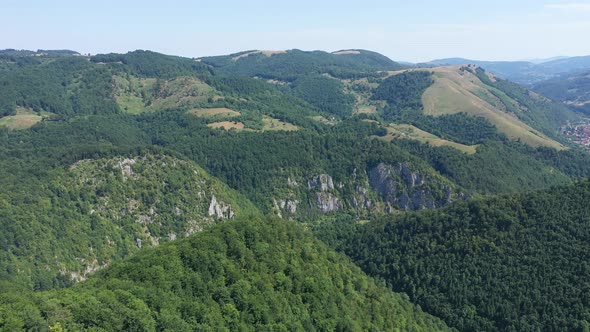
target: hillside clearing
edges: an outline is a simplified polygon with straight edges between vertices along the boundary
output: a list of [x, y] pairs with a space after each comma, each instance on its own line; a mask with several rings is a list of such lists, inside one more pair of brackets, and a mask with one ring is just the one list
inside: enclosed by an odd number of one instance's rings
[[263, 131], [296, 131], [300, 129], [299, 127], [293, 124], [279, 120], [279, 119], [272, 118], [267, 116], [265, 116], [262, 121], [263, 121]]
[[167, 80], [162, 80], [151, 78], [139, 78], [131, 76], [126, 77], [114, 75], [113, 79], [114, 83], [114, 95], [117, 103], [124, 112], [135, 114], [139, 114], [143, 112], [148, 112], [173, 109], [185, 109], [199, 106], [210, 98], [214, 99], [218, 94], [213, 88], [200, 80], [193, 77], [179, 77]]
[[7, 116], [0, 118], [0, 127], [6, 127], [12, 129], [26, 129], [31, 127], [41, 121], [45, 118], [50, 117], [52, 113], [47, 112], [43, 112], [39, 114], [35, 112], [31, 109], [18, 106], [16, 109], [16, 115]]
[[[529, 126], [512, 113], [506, 110], [505, 103], [509, 103], [516, 108], [520, 107], [517, 101], [510, 98], [500, 91], [483, 83], [480, 79], [464, 66], [450, 66], [434, 68], [409, 69], [413, 71], [429, 71], [433, 73], [432, 77], [435, 82], [422, 94], [422, 100], [425, 115], [436, 116], [448, 114], [464, 113], [475, 116], [480, 116], [486, 119], [496, 126], [498, 130], [513, 140], [518, 140], [533, 147], [545, 146], [561, 150], [566, 149], [563, 145], [551, 139], [539, 131]], [[389, 76], [400, 74], [409, 70], [387, 72]], [[500, 95], [501, 99], [496, 94]]]
[[385, 128], [387, 129], [387, 135], [379, 138], [388, 142], [394, 139], [406, 139], [415, 140], [420, 142], [429, 144], [436, 147], [445, 146], [451, 147], [468, 154], [475, 154], [478, 145], [466, 145], [447, 140], [408, 124], [391, 124]]
[[12, 116], [7, 116], [0, 118], [0, 126], [4, 126], [13, 129], [25, 129], [31, 127], [42, 120], [43, 116], [33, 115], [14, 115]]
[[377, 110], [376, 106], [372, 105], [360, 105], [356, 106], [353, 112], [353, 114], [377, 114]]
[[198, 117], [210, 118], [213, 117], [236, 117], [241, 115], [241, 113], [228, 108], [207, 108], [203, 109], [193, 109], [188, 112]]
[[256, 54], [262, 54], [268, 57], [269, 57], [276, 54], [280, 54], [287, 53], [287, 51], [283, 50], [255, 50], [257, 51], [248, 52], [232, 58], [233, 62], [243, 58]]
[[310, 117], [312, 120], [328, 125], [334, 125], [338, 123], [338, 121], [334, 118], [331, 120], [330, 120], [323, 116], [319, 115]]

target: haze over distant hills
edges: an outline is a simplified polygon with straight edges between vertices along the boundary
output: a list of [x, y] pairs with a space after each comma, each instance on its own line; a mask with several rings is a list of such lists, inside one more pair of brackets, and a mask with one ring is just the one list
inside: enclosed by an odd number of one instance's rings
[[544, 80], [550, 79], [569, 72], [590, 69], [590, 56], [578, 56], [576, 57], [558, 57], [550, 59], [529, 61], [484, 61], [461, 58], [450, 58], [433, 60], [426, 63], [418, 64], [418, 66], [435, 66], [465, 64], [472, 64], [483, 68], [503, 78], [522, 84], [529, 86]]

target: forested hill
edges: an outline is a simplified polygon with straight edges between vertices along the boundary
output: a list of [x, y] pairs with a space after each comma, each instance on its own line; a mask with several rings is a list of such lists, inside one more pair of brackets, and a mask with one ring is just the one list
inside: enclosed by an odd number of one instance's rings
[[442, 321], [421, 311], [418, 307], [411, 304], [406, 296], [394, 293], [366, 276], [346, 258], [328, 248], [299, 225], [278, 220], [263, 221], [252, 219], [227, 222], [214, 226], [192, 237], [163, 245], [153, 250], [147, 249], [127, 260], [115, 264], [76, 286], [66, 290], [31, 294], [4, 283], [0, 283], [0, 330], [52, 331], [231, 331], [451, 331]]
[[[71, 164], [98, 151], [157, 146], [180, 153], [246, 196], [262, 210], [289, 218], [313, 219], [324, 214], [345, 212], [364, 216], [400, 210], [439, 207], [471, 195], [520, 191], [523, 187], [542, 188], [590, 175], [590, 157], [568, 146], [556, 129], [574, 116], [570, 111], [510, 82], [500, 80], [477, 68], [464, 66], [427, 70], [381, 71], [399, 68], [378, 54], [361, 50], [346, 50], [333, 53], [296, 51], [275, 54], [254, 52], [240, 53], [231, 63], [260, 58], [260, 68], [267, 68], [267, 60], [289, 67], [290, 62], [313, 65], [320, 72], [299, 74], [293, 82], [240, 76], [236, 69], [209, 66], [205, 59], [190, 59], [143, 51], [89, 57], [49, 53], [39, 56], [21, 52], [8, 52], [0, 56], [1, 81], [0, 108], [5, 116], [0, 118], [1, 145], [8, 157], [3, 166], [7, 175], [26, 169], [32, 174], [44, 172], [47, 165], [65, 167], [59, 160], [67, 160]], [[359, 76], [337, 79], [324, 71], [328, 66], [343, 70], [354, 69]], [[18, 176], [8, 176], [2, 180], [5, 188], [18, 188]], [[324, 59], [310, 62], [304, 61], [306, 57]]]
[[586, 331], [590, 326], [590, 267], [588, 256], [590, 249], [590, 214], [587, 203], [590, 198], [590, 182], [585, 181], [574, 185], [536, 192], [458, 203], [441, 210], [406, 214], [402, 216], [385, 218], [362, 225], [351, 223], [338, 223], [321, 226], [316, 233], [321, 239], [348, 255], [369, 275], [386, 280], [393, 290], [406, 293], [426, 311], [441, 318], [449, 325], [465, 331]]
[[411, 305], [407, 299], [381, 287], [297, 225], [317, 226], [322, 239], [351, 256], [370, 275], [381, 279], [451, 326], [465, 331], [582, 330], [588, 327], [588, 213], [585, 207], [590, 185], [586, 182], [570, 187], [556, 187], [590, 177], [590, 156], [559, 132], [564, 123], [582, 120], [582, 116], [541, 95], [472, 66], [406, 69], [377, 53], [361, 50], [345, 50], [332, 53], [248, 51], [228, 56], [191, 59], [145, 51], [87, 56], [68, 51], [8, 51], [0, 52], [0, 288], [0, 329], [59, 330], [223, 330], [445, 330], [445, 325]]
[[256, 215], [259, 211], [246, 199], [190, 161], [148, 152], [142, 155], [112, 156], [105, 158], [80, 160], [64, 168], [55, 168], [36, 183], [29, 180], [20, 181], [19, 189], [0, 191], [0, 279], [14, 281], [29, 289], [41, 290], [66, 286], [85, 278], [115, 261], [130, 256], [141, 249], [185, 237], [202, 230], [216, 223], [246, 215]]
[[402, 69], [403, 66], [378, 53], [364, 50], [344, 50], [331, 53], [320, 51], [307, 52], [299, 50], [277, 51], [260, 51], [254, 50], [224, 56], [206, 57], [199, 59], [203, 63], [211, 65], [219, 72], [226, 75], [231, 74], [250, 76], [256, 76], [268, 79], [276, 79], [286, 81], [292, 81], [301, 76], [327, 74], [340, 78], [347, 78], [363, 76], [371, 72]]
[[590, 69], [564, 74], [552, 79], [540, 82], [534, 85], [533, 89], [538, 92], [554, 100], [559, 101], [564, 103], [574, 110], [577, 110], [586, 114], [590, 114]]

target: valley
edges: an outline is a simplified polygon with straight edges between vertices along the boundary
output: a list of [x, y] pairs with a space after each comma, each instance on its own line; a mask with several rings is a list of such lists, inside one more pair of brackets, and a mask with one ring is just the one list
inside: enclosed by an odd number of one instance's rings
[[220, 56], [189, 58], [142, 50], [89, 56], [67, 51], [0, 51], [0, 248], [0, 331], [101, 331], [124, 330], [157, 331], [227, 330], [320, 331], [582, 331], [590, 325], [588, 315], [587, 214], [590, 127], [585, 113], [556, 98], [514, 83], [469, 63], [417, 66], [398, 63], [374, 51], [346, 49], [333, 52], [292, 50], [276, 51], [251, 50]]

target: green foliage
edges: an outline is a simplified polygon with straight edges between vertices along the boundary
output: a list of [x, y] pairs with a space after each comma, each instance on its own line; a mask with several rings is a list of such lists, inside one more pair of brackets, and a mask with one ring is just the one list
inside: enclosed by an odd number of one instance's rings
[[124, 54], [102, 54], [96, 55], [90, 58], [90, 62], [109, 64], [117, 68], [128, 70], [135, 74], [145, 77], [168, 78], [177, 76], [203, 74], [210, 74], [207, 66], [188, 58], [179, 57], [166, 55], [150, 51], [138, 50]]
[[118, 108], [112, 97], [111, 76], [107, 69], [94, 66], [85, 59], [76, 57], [61, 57], [47, 62], [33, 62], [13, 70], [0, 77], [0, 115], [14, 114], [16, 106], [29, 108], [36, 112], [48, 112], [67, 116], [89, 114], [113, 114], [118, 112]]
[[293, 81], [293, 93], [317, 108], [324, 112], [330, 113], [340, 117], [348, 116], [352, 114], [352, 109], [355, 102], [354, 96], [343, 91], [344, 85], [339, 81], [322, 76], [304, 76]]
[[[521, 120], [532, 127], [541, 131], [549, 137], [563, 141], [557, 134], [560, 127], [568, 121], [576, 120], [579, 116], [562, 104], [554, 102], [519, 85], [506, 80], [498, 79], [492, 82], [483, 69], [477, 68], [474, 72], [480, 80], [491, 88], [489, 91], [499, 98], [505, 106], [507, 110], [515, 114]], [[507, 97], [513, 99], [517, 104], [507, 100]]]
[[[115, 158], [79, 161], [66, 169], [56, 169], [34, 187], [25, 188], [36, 192], [23, 197], [18, 195], [0, 196], [10, 200], [11, 204], [0, 209], [0, 237], [1, 249], [0, 278], [14, 280], [35, 289], [45, 289], [64, 286], [77, 279], [85, 278], [86, 273], [96, 270], [113, 261], [129, 256], [143, 246], [149, 246], [189, 235], [225, 218], [256, 213], [256, 209], [248, 201], [205, 173], [202, 169], [189, 162], [165, 156], [147, 154], [130, 158]], [[217, 202], [220, 210], [225, 209], [222, 216], [212, 216], [209, 211], [213, 201]]]
[[441, 210], [407, 214], [397, 217], [388, 217], [362, 226], [346, 222], [320, 226], [316, 234], [334, 247], [346, 253], [371, 276], [385, 279], [393, 290], [406, 293], [426, 311], [442, 318], [451, 326], [467, 331], [579, 331], [589, 324], [588, 308], [590, 289], [590, 267], [586, 258], [590, 248], [590, 216], [586, 205], [590, 194], [590, 181], [567, 187], [555, 188], [551, 190], [458, 203]]
[[436, 135], [459, 143], [470, 145], [481, 144], [488, 140], [506, 140], [506, 137], [498, 131], [494, 125], [484, 118], [470, 115], [465, 113], [461, 113], [437, 116], [437, 117], [424, 115], [420, 112], [413, 110], [409, 110], [395, 111], [385, 110], [385, 114], [390, 114], [385, 119], [400, 123], [405, 123], [410, 124]]
[[450, 330], [441, 321], [423, 312], [404, 297], [376, 284], [345, 258], [328, 248], [297, 224], [276, 220], [263, 221], [252, 219], [219, 224], [187, 239], [169, 243], [152, 250], [145, 250], [127, 260], [115, 264], [75, 287], [65, 290], [31, 294], [24, 297], [8, 285], [0, 294], [0, 316], [11, 319], [0, 323], [6, 326], [44, 330], [59, 327], [71, 331], [87, 330], [110, 331], [191, 331], [195, 330], [294, 331], [441, 331]]
[[226, 56], [206, 57], [201, 59], [203, 63], [210, 65], [219, 73], [225, 75], [239, 75], [269, 79], [276, 79], [286, 81], [293, 81], [301, 76], [325, 74], [340, 78], [350, 78], [366, 76], [371, 72], [382, 70], [399, 70], [402, 66], [377, 53], [365, 51], [358, 51], [360, 54], [339, 55], [318, 51], [308, 52], [297, 50], [290, 50], [283, 53], [268, 55], [255, 51], [243, 52]]
[[434, 83], [431, 77], [432, 73], [424, 71], [409, 71], [393, 75], [387, 78], [374, 90], [373, 99], [380, 100], [384, 100], [388, 102], [390, 106], [390, 110], [385, 112], [384, 117], [388, 117], [390, 113], [405, 109], [414, 109], [419, 110], [423, 107], [421, 99], [425, 90]]
[[[433, 181], [426, 183], [423, 189], [444, 196], [443, 186], [449, 187], [453, 193], [457, 190], [450, 182], [436, 174], [432, 169], [419, 160], [390, 144], [366, 138], [377, 131], [376, 125], [357, 120], [349, 120], [320, 134], [312, 131], [251, 133], [221, 132], [212, 133], [208, 130], [204, 131], [201, 124], [193, 118], [177, 113], [169, 112], [145, 115], [141, 124], [149, 135], [157, 136], [156, 144], [178, 151], [192, 159], [233, 188], [243, 193], [266, 213], [273, 209], [273, 199], [284, 199], [288, 193], [294, 193], [298, 201], [305, 201], [301, 195], [307, 192], [306, 183], [312, 177], [321, 174], [330, 174], [336, 183], [342, 183], [340, 199], [344, 210], [356, 211], [352, 203], [357, 184], [368, 188], [367, 172], [380, 163], [395, 165], [402, 163], [408, 164], [413, 171], [420, 172], [424, 178]], [[288, 183], [288, 178], [296, 179], [304, 187], [293, 189]], [[301, 204], [301, 216], [305, 216], [306, 204]], [[307, 218], [313, 218], [318, 215], [310, 212]], [[406, 189], [404, 185], [399, 188], [401, 194]]]
[[503, 193], [518, 192], [524, 189], [540, 189], [555, 185], [567, 183], [570, 179], [568, 175], [578, 179], [580, 173], [589, 174], [586, 170], [577, 171], [572, 164], [581, 165], [589, 158], [580, 154], [571, 155], [568, 165], [557, 167], [562, 157], [569, 154], [546, 148], [542, 151], [553, 151], [538, 157], [536, 150], [518, 143], [487, 141], [477, 149], [477, 153], [472, 155], [462, 153], [452, 148], [444, 147], [436, 148], [413, 141], [401, 140], [394, 143], [414, 155], [422, 157], [437, 171], [471, 193]]
[[574, 110], [582, 112], [587, 115], [590, 114], [590, 106], [587, 102], [590, 98], [590, 72], [586, 71], [581, 72], [576, 72], [559, 76], [559, 77], [537, 83], [534, 85], [533, 90], [556, 101], [565, 102]]

